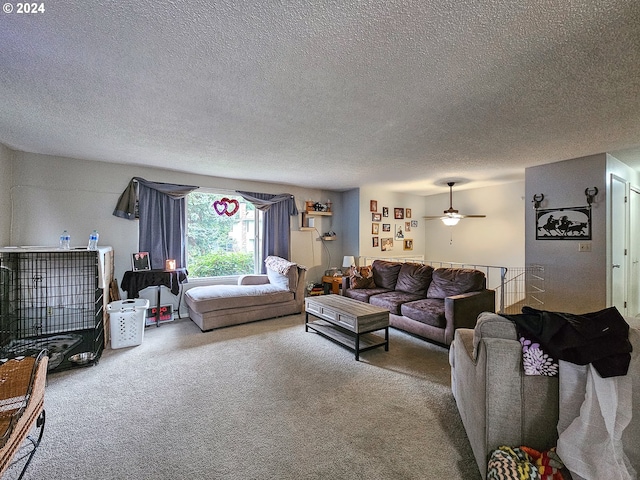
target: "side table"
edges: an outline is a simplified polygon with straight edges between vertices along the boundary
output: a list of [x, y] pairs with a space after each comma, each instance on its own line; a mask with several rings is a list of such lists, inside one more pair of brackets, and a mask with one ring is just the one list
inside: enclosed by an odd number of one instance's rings
[[184, 268], [179, 268], [175, 270], [167, 271], [158, 269], [152, 270], [126, 271], [123, 276], [121, 284], [121, 288], [127, 292], [127, 298], [139, 298], [139, 291], [151, 286], [157, 286], [157, 312], [158, 318], [155, 325], [159, 327], [160, 323], [159, 318], [161, 306], [161, 287], [164, 286], [170, 289], [172, 295], [178, 295], [180, 292], [180, 285], [188, 282], [188, 271]]
[[[342, 281], [342, 276], [323, 276], [322, 279], [323, 284], [330, 286], [329, 290], [334, 294], [339, 294], [341, 289]], [[327, 291], [325, 288], [325, 294]]]

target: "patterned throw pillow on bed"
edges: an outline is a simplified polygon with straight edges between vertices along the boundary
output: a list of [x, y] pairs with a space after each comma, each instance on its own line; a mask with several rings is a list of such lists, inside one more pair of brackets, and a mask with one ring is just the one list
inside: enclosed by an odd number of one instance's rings
[[350, 288], [357, 289], [371, 288], [375, 288], [376, 286], [373, 279], [373, 273], [370, 266], [363, 267], [351, 267], [349, 276], [350, 280]]

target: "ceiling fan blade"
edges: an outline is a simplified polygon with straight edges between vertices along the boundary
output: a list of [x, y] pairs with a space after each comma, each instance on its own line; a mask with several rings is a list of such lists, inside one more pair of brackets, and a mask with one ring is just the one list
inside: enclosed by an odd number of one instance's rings
[[449, 187], [449, 196], [450, 204], [449, 209], [444, 211], [444, 215], [432, 216], [423, 216], [422, 218], [426, 220], [447, 219], [452, 219], [473, 218], [486, 218], [486, 215], [479, 215], [481, 214], [473, 215], [469, 215], [459, 214], [459, 211], [453, 208], [452, 195], [452, 189], [456, 182], [448, 182], [447, 184]]

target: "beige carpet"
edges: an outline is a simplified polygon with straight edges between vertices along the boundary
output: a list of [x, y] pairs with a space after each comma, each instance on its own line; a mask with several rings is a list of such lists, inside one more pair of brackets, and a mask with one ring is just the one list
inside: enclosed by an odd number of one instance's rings
[[389, 353], [382, 348], [361, 354], [361, 361], [356, 363], [352, 352], [304, 329], [303, 314], [202, 333], [188, 318], [146, 329], [142, 346], [105, 351], [98, 365], [50, 375], [46, 393], [47, 424], [43, 442], [24, 478], [28, 479], [325, 479], [481, 479], [451, 393], [446, 349], [391, 329]]

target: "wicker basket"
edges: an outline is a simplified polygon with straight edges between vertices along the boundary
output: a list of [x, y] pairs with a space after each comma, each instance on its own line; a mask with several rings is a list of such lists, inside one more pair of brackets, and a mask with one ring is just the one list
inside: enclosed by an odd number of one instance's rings
[[[31, 451], [20, 475], [21, 479], [41, 439], [44, 428], [44, 397], [48, 359], [45, 350], [33, 356], [26, 356], [10, 359], [0, 365], [0, 478], [14, 461], [14, 456], [25, 440], [29, 439], [34, 447]], [[40, 434], [36, 441], [28, 435], [34, 426], [40, 428]]]

